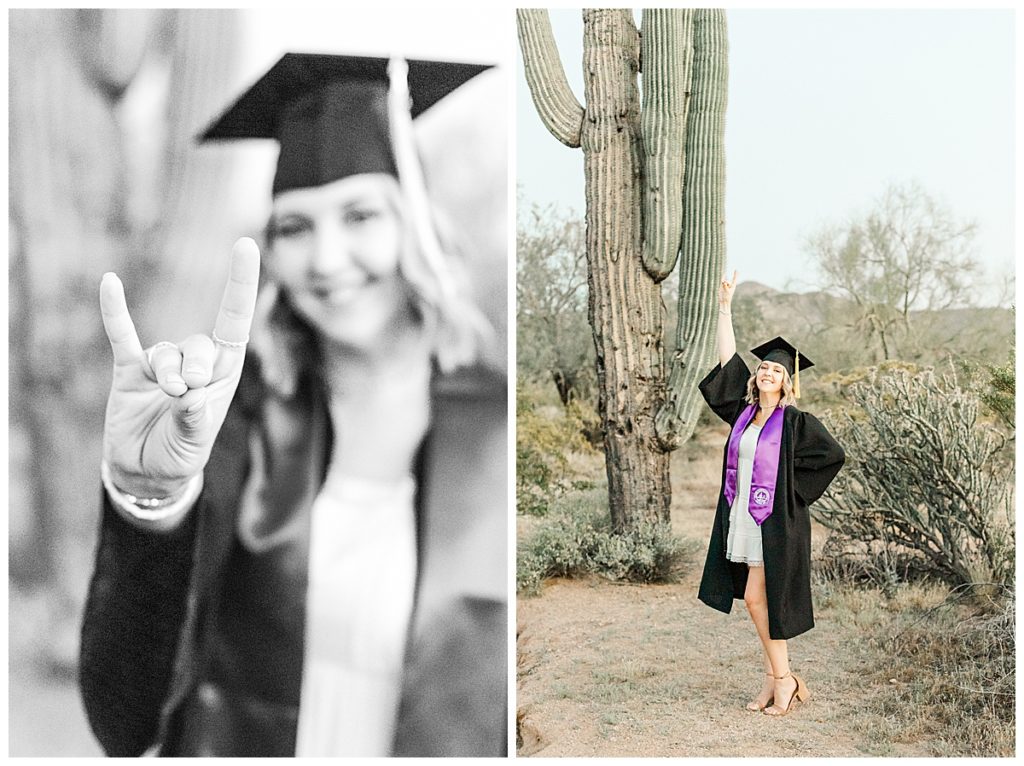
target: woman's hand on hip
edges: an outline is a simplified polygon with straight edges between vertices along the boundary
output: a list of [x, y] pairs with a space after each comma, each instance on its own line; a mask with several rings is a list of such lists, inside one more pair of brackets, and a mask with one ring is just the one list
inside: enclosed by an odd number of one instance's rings
[[212, 336], [194, 334], [180, 343], [160, 342], [144, 351], [128, 310], [123, 285], [114, 273], [105, 274], [100, 285], [100, 303], [104, 327], [113, 352], [114, 364], [112, 385], [106, 411], [103, 451], [115, 487], [140, 497], [170, 497], [205, 466], [240, 379], [255, 303], [260, 264], [260, 253], [253, 239], [241, 238], [233, 246], [228, 283], [224, 291]]

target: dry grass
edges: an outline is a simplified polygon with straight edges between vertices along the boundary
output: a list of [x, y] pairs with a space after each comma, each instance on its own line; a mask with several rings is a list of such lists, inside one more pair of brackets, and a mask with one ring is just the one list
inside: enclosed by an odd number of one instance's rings
[[966, 591], [954, 592], [929, 609], [902, 609], [881, 648], [894, 659], [892, 693], [879, 701], [879, 711], [892, 725], [879, 729], [875, 736], [882, 738], [931, 738], [935, 756], [1013, 756], [1015, 741], [1015, 654], [1014, 599], [1012, 595], [995, 604], [979, 603], [978, 599], [965, 600]]

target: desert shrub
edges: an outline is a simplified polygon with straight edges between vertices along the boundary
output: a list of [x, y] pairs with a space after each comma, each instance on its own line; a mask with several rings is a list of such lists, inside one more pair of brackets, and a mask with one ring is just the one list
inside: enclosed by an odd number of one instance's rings
[[575, 472], [570, 465], [569, 456], [573, 452], [585, 454], [592, 453], [593, 449], [584, 436], [587, 429], [584, 413], [585, 405], [575, 401], [566, 406], [545, 404], [537, 387], [521, 382], [517, 384], [516, 443], [516, 496], [517, 512], [532, 515], [544, 515], [554, 499], [564, 495], [566, 491], [587, 485], [586, 479]]
[[665, 582], [673, 580], [684, 561], [693, 550], [692, 546], [673, 534], [668, 523], [642, 523], [634, 529], [620, 533], [613, 532], [606, 507], [606, 489], [601, 487], [567, 493], [556, 501], [548, 518], [529, 536], [519, 543], [517, 555], [517, 590], [526, 596], [537, 593], [543, 580], [550, 577], [566, 577], [595, 574], [617, 581], [644, 582]]
[[826, 495], [810, 509], [815, 518], [833, 532], [832, 552], [843, 551], [854, 564], [859, 561], [879, 584], [897, 581], [912, 571], [926, 571], [953, 584], [983, 582], [1013, 583], [1014, 532], [1011, 500], [1012, 466], [998, 458], [1006, 439], [996, 429], [979, 424], [979, 400], [975, 394], [960, 387], [954, 373], [939, 374], [929, 369], [913, 374], [900, 368], [873, 372], [844, 392], [850, 404], [838, 417], [834, 433], [847, 452], [847, 463]]
[[835, 583], [849, 583], [869, 585], [880, 590], [886, 597], [892, 597], [900, 583], [915, 582], [932, 571], [915, 552], [898, 545], [887, 539], [877, 539], [869, 541], [853, 538], [847, 533], [833, 530], [826, 539], [820, 553], [815, 559], [813, 575], [819, 586], [827, 587]]
[[894, 663], [885, 670], [897, 679], [892, 694], [881, 699], [881, 711], [886, 718], [894, 719], [903, 733], [909, 728], [918, 729], [914, 734], [935, 740], [936, 756], [1011, 756], [1014, 750], [1015, 696], [1015, 596], [1011, 589], [1002, 589], [979, 602], [975, 588], [961, 586], [952, 591], [944, 602], [922, 614], [905, 615], [902, 626], [893, 632], [881, 646]]
[[981, 394], [982, 401], [987, 406], [998, 416], [1005, 427], [1011, 430], [1015, 428], [1015, 366], [1012, 357], [1006, 365], [993, 365], [988, 367], [989, 376], [988, 389]]

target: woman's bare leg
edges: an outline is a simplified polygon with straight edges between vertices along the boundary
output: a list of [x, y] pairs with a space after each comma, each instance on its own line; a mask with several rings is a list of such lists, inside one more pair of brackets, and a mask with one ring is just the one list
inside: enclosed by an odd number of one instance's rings
[[[769, 668], [774, 676], [773, 695], [776, 700], [787, 704], [796, 688], [796, 680], [790, 676], [785, 678], [790, 671], [788, 655], [788, 646], [786, 640], [774, 640], [770, 638], [764, 568], [765, 567], [748, 567], [748, 577], [744, 595], [745, 602], [763, 646], [767, 662], [766, 672]], [[782, 709], [778, 704], [771, 707], [776, 708]]]
[[766, 706], [772, 702], [774, 691], [774, 676], [767, 653], [763, 651], [763, 657], [764, 673], [762, 679], [762, 687], [759, 693], [751, 702], [747, 704], [747, 709], [753, 711], [758, 711], [763, 710]]
[[[762, 638], [764, 674], [761, 691], [747, 706], [748, 710], [761, 710], [772, 701], [774, 693], [774, 673], [767, 649]], [[748, 580], [744, 598], [758, 631], [760, 639], [762, 630], [758, 626], [758, 611], [763, 612], [763, 621], [767, 626], [767, 609], [766, 600], [762, 609], [759, 608], [757, 595], [758, 589], [757, 583], [751, 584], [752, 578], [758, 576], [754, 573], [759, 572], [762, 583], [761, 588], [763, 592], [763, 568], [757, 567], [748, 567]]]

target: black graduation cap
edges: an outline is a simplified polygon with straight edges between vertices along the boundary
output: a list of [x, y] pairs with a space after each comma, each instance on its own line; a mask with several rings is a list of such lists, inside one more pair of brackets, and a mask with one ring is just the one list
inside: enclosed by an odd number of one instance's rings
[[814, 366], [813, 362], [800, 354], [798, 350], [781, 336], [777, 337], [751, 350], [753, 354], [763, 361], [776, 362], [784, 367], [793, 379], [794, 383], [794, 395], [799, 399], [799, 371]]
[[[358, 173], [381, 172], [397, 175], [390, 143], [387, 118], [388, 58], [340, 55], [287, 53], [198, 138], [201, 142], [216, 139], [275, 138], [281, 146], [273, 187], [273, 194], [289, 189], [316, 186]], [[410, 59], [406, 61], [413, 119], [460, 86], [491, 66]]]

